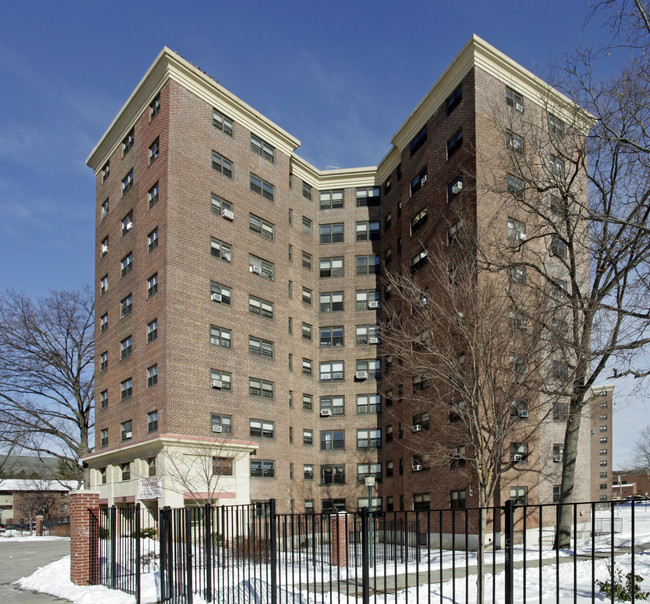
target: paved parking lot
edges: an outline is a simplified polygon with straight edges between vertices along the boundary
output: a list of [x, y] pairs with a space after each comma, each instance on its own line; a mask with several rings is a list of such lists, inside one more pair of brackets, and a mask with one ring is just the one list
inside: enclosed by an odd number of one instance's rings
[[30, 575], [37, 569], [63, 557], [69, 554], [69, 539], [60, 539], [49, 541], [26, 540], [22, 541], [5, 541], [0, 538], [0, 602], [5, 602], [13, 604], [23, 604], [61, 602], [67, 601], [49, 595], [19, 590], [10, 584], [19, 578]]

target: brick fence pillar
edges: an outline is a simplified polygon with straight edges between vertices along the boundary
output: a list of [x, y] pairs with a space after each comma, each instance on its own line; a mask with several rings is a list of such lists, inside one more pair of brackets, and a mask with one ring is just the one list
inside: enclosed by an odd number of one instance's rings
[[[347, 567], [348, 561], [349, 529], [353, 527], [354, 517], [346, 512], [341, 512], [330, 516], [330, 541], [332, 566]], [[352, 521], [348, 520], [352, 517]]]
[[35, 535], [37, 535], [42, 536], [43, 532], [43, 526], [44, 516], [38, 514], [35, 518]]
[[94, 571], [97, 567], [97, 557], [96, 535], [91, 539], [91, 510], [97, 513], [99, 506], [99, 493], [90, 491], [72, 491], [69, 495], [70, 507], [70, 549], [71, 553], [70, 572], [70, 581], [77, 585], [88, 585], [92, 583], [94, 578]]

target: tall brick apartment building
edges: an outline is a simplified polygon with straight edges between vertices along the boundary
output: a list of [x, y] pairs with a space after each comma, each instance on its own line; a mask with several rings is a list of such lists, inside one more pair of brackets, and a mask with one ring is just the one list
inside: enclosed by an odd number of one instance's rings
[[[450, 219], [452, 203], [461, 201], [485, 221], [490, 208], [476, 198], [490, 167], [477, 161], [505, 143], [488, 118], [495, 103], [507, 110], [544, 113], [544, 98], [563, 106], [568, 100], [479, 38], [473, 36], [392, 138], [389, 151], [376, 167], [318, 170], [295, 153], [301, 143], [174, 52], [164, 48], [86, 161], [96, 174], [96, 255], [97, 377], [96, 450], [87, 458], [92, 486], [99, 489], [106, 504], [134, 501], [140, 479], [160, 475], [165, 489], [157, 505], [181, 505], [192, 497], [175, 460], [212, 456], [220, 484], [195, 490], [223, 504], [277, 498], [280, 511], [326, 511], [369, 504], [363, 478], [373, 474], [379, 480], [372, 503], [389, 510], [449, 506], [451, 491], [457, 503], [477, 504], [467, 474], [418, 476], [396, 438], [386, 443], [394, 419], [383, 413], [378, 327], [383, 295], [381, 275], [387, 261], [409, 268], [421, 250], [410, 237], [417, 226], [419, 242]], [[550, 470], [543, 475], [519, 476], [504, 487], [506, 496], [522, 497], [535, 485], [534, 501], [551, 501], [561, 464], [553, 463], [553, 443], [562, 442], [563, 422], [551, 422], [540, 432]], [[586, 426], [578, 477], [578, 498], [589, 498], [591, 443]]]

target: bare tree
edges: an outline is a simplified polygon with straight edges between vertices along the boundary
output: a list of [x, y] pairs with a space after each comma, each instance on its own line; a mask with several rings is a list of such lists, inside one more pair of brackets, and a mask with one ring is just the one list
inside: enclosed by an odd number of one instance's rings
[[52, 456], [60, 459], [68, 477], [81, 478], [80, 458], [90, 452], [89, 438], [93, 427], [94, 377], [94, 331], [93, 296], [89, 288], [79, 292], [51, 292], [48, 297], [34, 301], [21, 292], [9, 290], [0, 295], [0, 427], [0, 443], [4, 448]]
[[636, 444], [636, 454], [632, 462], [632, 467], [639, 469], [645, 472], [650, 471], [650, 426], [647, 426], [640, 434]]
[[[582, 50], [564, 66], [560, 86], [575, 105], [550, 94], [540, 101], [542, 110], [511, 111], [495, 109], [495, 126], [502, 131], [508, 174], [495, 174], [492, 189], [509, 198], [509, 210], [527, 228], [522, 247], [526, 255], [516, 260], [494, 241], [485, 246], [480, 257], [484, 266], [496, 271], [509, 271], [515, 263], [529, 272], [528, 288], [540, 293], [547, 293], [555, 311], [541, 314], [536, 320], [549, 334], [556, 333], [558, 321], [566, 325], [551, 344], [555, 362], [563, 365], [563, 379], [557, 393], [566, 397], [568, 408], [560, 498], [563, 503], [573, 501], [579, 430], [584, 409], [591, 403], [590, 389], [600, 377], [644, 376], [649, 374], [641, 351], [650, 341], [650, 316], [647, 302], [650, 253], [650, 129], [650, 83], [647, 50], [650, 39], [646, 6], [641, 0], [599, 3], [596, 11], [605, 11], [606, 20], [613, 25], [613, 43], [600, 51]], [[623, 65], [611, 79], [599, 83], [595, 77], [597, 61], [621, 48]], [[561, 507], [557, 546], [566, 548], [570, 541], [571, 508]], [[502, 214], [495, 219], [503, 221], [509, 217]]]
[[33, 530], [33, 522], [38, 515], [48, 518], [52, 517], [54, 511], [60, 500], [59, 492], [51, 490], [49, 482], [41, 480], [35, 479], [29, 482], [29, 489], [20, 493], [19, 498], [19, 509], [24, 514], [28, 521], [31, 533]]

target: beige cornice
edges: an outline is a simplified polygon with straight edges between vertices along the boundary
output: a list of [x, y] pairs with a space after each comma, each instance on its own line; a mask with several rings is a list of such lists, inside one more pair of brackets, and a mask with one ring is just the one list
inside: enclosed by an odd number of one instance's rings
[[354, 187], [375, 186], [378, 182], [376, 178], [377, 167], [372, 166], [368, 167], [350, 168], [326, 170], [319, 170], [294, 153], [292, 160], [292, 173], [312, 186], [322, 190], [338, 188]]

